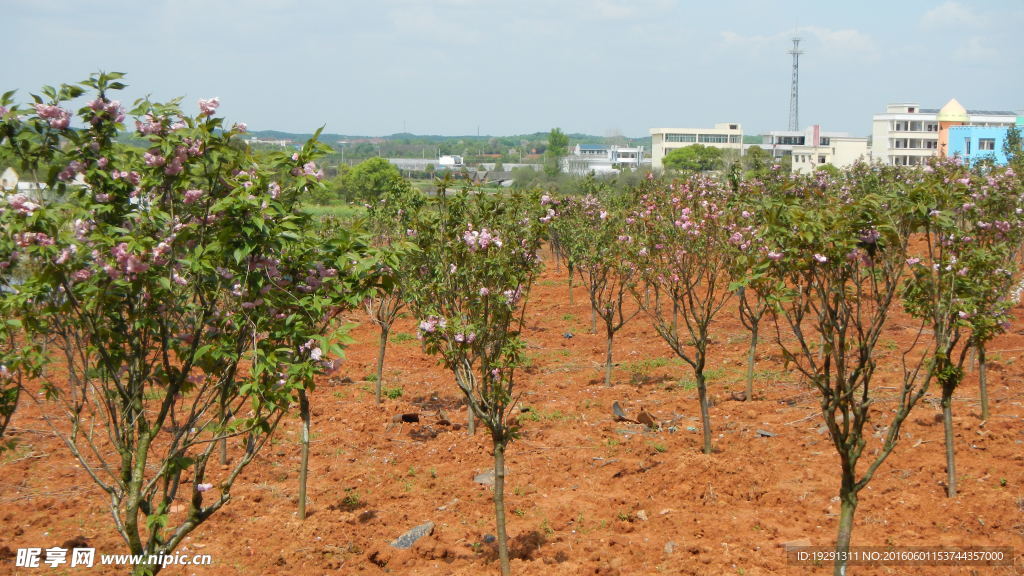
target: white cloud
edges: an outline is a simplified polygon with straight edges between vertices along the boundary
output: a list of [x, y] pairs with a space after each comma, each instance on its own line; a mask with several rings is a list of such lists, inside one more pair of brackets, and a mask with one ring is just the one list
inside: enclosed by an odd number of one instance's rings
[[990, 22], [990, 15], [977, 10], [972, 9], [953, 1], [949, 1], [928, 11], [922, 16], [921, 23], [925, 28], [963, 28], [967, 27], [976, 28], [987, 26]]
[[[802, 49], [820, 48], [823, 53], [836, 56], [847, 56], [854, 55], [871, 59], [877, 58], [879, 52], [874, 39], [869, 35], [855, 29], [835, 29], [813, 26], [799, 28], [795, 33], [803, 39]], [[791, 47], [792, 31], [770, 35], [756, 35], [746, 36], [730, 31], [724, 31], [720, 36], [726, 46], [755, 50], [781, 50]]]

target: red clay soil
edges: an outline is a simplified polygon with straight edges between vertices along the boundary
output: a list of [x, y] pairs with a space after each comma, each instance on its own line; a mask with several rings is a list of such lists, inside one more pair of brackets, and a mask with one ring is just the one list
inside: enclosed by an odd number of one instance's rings
[[[576, 289], [574, 306], [568, 306], [566, 274], [549, 268], [534, 288], [528, 310], [528, 368], [520, 374], [523, 434], [508, 450], [507, 505], [515, 575], [744, 574], [829, 574], [832, 567], [787, 565], [784, 543], [833, 545], [838, 523], [838, 460], [819, 413], [818, 396], [794, 371], [784, 369], [776, 346], [765, 337], [759, 352], [755, 399], [743, 403], [731, 395], [742, 388], [748, 337], [730, 304], [715, 327], [709, 370], [716, 454], [702, 455], [698, 405], [689, 367], [673, 357], [642, 315], [626, 326], [615, 341], [615, 386], [603, 386], [604, 335], [589, 335], [589, 310], [583, 289]], [[492, 468], [487, 433], [465, 434], [465, 412], [450, 374], [422, 352], [409, 318], [394, 332], [387, 359], [385, 387], [402, 393], [378, 406], [371, 397], [377, 333], [365, 317], [354, 313], [356, 339], [340, 372], [320, 380], [311, 400], [314, 412], [308, 519], [295, 518], [299, 453], [297, 416], [287, 421], [234, 488], [233, 501], [192, 534], [178, 552], [213, 555], [213, 567], [170, 567], [163, 573], [205, 576], [265, 574], [497, 574], [491, 488], [474, 482], [474, 475]], [[1024, 389], [1024, 331], [1021, 322], [989, 347], [992, 418], [983, 424], [978, 417], [976, 371], [969, 372], [954, 405], [960, 496], [946, 499], [941, 415], [934, 390], [914, 411], [894, 452], [862, 495], [853, 535], [854, 546], [1014, 546], [1015, 566], [977, 568], [856, 566], [849, 574], [1024, 574]], [[126, 568], [15, 568], [13, 555], [17, 548], [58, 546], [82, 537], [101, 554], [127, 552], [112, 526], [105, 497], [48, 430], [37, 405], [24, 401], [11, 430], [19, 446], [0, 461], [0, 573], [79, 574], [127, 573]], [[865, 459], [876, 451], [890, 409], [900, 352], [914, 334], [909, 321], [895, 323], [880, 342], [879, 402]], [[663, 424], [660, 431], [612, 420], [612, 403], [617, 401], [631, 417], [644, 408]], [[435, 522], [434, 532], [403, 552], [388, 545], [409, 528]], [[393, 415], [419, 412], [420, 423], [392, 424]], [[438, 422], [440, 408], [457, 426]]]

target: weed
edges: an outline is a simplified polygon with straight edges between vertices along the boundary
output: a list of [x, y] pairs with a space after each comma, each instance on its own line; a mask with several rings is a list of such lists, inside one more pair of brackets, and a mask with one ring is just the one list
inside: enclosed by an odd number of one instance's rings
[[554, 532], [553, 528], [550, 525], [549, 521], [546, 517], [540, 524], [540, 530], [544, 535], [549, 536], [553, 534]]
[[353, 510], [359, 507], [362, 501], [358, 492], [353, 488], [345, 488], [346, 495], [341, 502], [346, 510]]
[[652, 448], [659, 453], [663, 453], [667, 451], [667, 446], [661, 443], [656, 442], [651, 444]]
[[632, 521], [632, 517], [629, 513], [623, 512], [619, 512], [617, 515], [617, 519], [621, 521], [628, 522]]
[[1005, 478], [1001, 478], [999, 484], [1002, 487], [1006, 487], [1008, 483], [1007, 479]]
[[396, 343], [401, 343], [405, 342], [416, 341], [417, 339], [415, 336], [409, 333], [400, 332], [394, 334], [391, 338], [392, 341]]
[[566, 322], [572, 322], [576, 321], [577, 317], [573, 314], [566, 314], [562, 316], [562, 320]]
[[374, 373], [368, 373], [364, 378], [365, 381], [374, 382], [376, 382], [377, 378], [376, 374]]
[[556, 422], [570, 419], [571, 416], [559, 410], [545, 411], [541, 411], [528, 407], [524, 407], [524, 411], [522, 411], [519, 417], [520, 421], [527, 421], [536, 422], [542, 420]]
[[400, 385], [392, 388], [388, 388], [386, 387], [382, 388], [382, 395], [390, 399], [396, 399], [400, 398], [403, 394], [403, 389]]
[[524, 509], [518, 508], [516, 508], [512, 510], [513, 514], [520, 517], [524, 517], [526, 513]]

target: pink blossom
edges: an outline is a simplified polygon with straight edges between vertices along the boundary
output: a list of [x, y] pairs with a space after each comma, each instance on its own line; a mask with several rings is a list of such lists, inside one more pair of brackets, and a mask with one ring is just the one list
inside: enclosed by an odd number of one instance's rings
[[324, 170], [318, 169], [317, 165], [313, 162], [308, 162], [302, 166], [302, 171], [306, 176], [310, 176], [315, 177], [318, 181], [324, 177]]
[[206, 492], [212, 489], [213, 485], [210, 483], [201, 483], [197, 485], [196, 486], [196, 490], [199, 492]]
[[204, 190], [198, 189], [190, 189], [184, 192], [183, 202], [186, 204], [191, 204], [195, 202], [205, 194]]
[[92, 271], [88, 269], [83, 268], [74, 272], [71, 276], [74, 281], [82, 281], [86, 280], [92, 276]]
[[200, 99], [198, 102], [199, 107], [203, 116], [210, 116], [214, 114], [220, 104], [218, 96], [210, 99]]
[[820, 263], [824, 263], [828, 261], [827, 257], [819, 253], [814, 253], [813, 257], [816, 261]]
[[70, 123], [70, 113], [62, 108], [53, 105], [35, 104], [35, 108], [38, 115], [41, 119], [48, 120], [50, 126], [56, 129], [66, 129]]
[[146, 165], [152, 167], [158, 167], [163, 165], [166, 163], [166, 159], [157, 151], [148, 151], [143, 155], [143, 159]]
[[436, 316], [430, 316], [419, 324], [419, 329], [421, 333], [434, 333], [438, 328], [442, 329], [446, 327], [446, 319]]
[[171, 162], [166, 165], [165, 170], [165, 174], [172, 176], [179, 174], [183, 170], [183, 166], [181, 161], [179, 158], [175, 157]]
[[234, 127], [236, 131], [242, 133], [246, 133], [247, 131], [247, 124], [243, 122], [238, 122], [240, 123], [236, 123]]
[[280, 184], [275, 181], [268, 184], [268, 191], [271, 198], [276, 199], [279, 195], [281, 191]]
[[11, 208], [22, 215], [30, 216], [42, 206], [30, 200], [28, 196], [19, 193], [8, 198], [8, 203]]
[[911, 266], [918, 264], [921, 260], [921, 259], [916, 257], [912, 257], [907, 259], [906, 260], [906, 264], [910, 265]]

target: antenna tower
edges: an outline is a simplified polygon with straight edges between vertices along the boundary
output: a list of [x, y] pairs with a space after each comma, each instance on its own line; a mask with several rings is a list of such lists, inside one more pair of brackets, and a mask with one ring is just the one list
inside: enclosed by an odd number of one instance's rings
[[792, 55], [793, 59], [792, 68], [792, 76], [789, 117], [789, 131], [795, 131], [799, 130], [799, 58], [804, 52], [799, 49], [800, 37], [792, 37], [793, 47], [788, 53]]

